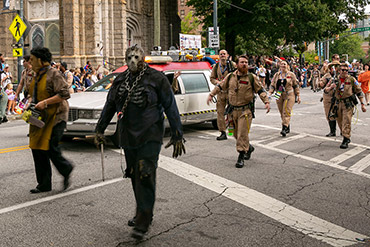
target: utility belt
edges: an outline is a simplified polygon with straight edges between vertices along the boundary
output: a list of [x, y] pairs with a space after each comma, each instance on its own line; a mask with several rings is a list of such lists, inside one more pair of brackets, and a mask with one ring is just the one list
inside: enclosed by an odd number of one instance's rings
[[247, 109], [250, 109], [252, 113], [252, 118], [255, 118], [255, 113], [254, 115], [255, 109], [255, 99], [254, 97], [253, 101], [247, 104], [240, 106], [234, 106], [230, 104], [229, 103], [225, 109], [225, 115], [231, 114], [234, 110], [239, 111], [243, 111]]
[[351, 96], [343, 99], [337, 99], [336, 97], [332, 97], [331, 106], [329, 112], [329, 118], [334, 118], [338, 117], [337, 110], [338, 112], [338, 106], [340, 102], [343, 102], [345, 106], [347, 109], [352, 108], [358, 104], [358, 101], [354, 93]]

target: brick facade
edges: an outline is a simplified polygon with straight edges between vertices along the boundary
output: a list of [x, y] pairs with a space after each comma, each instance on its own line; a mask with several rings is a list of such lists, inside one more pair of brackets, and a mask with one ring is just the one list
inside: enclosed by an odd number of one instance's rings
[[[59, 50], [53, 52], [53, 59], [58, 62], [66, 61], [69, 67], [83, 67], [88, 59], [93, 65], [102, 64], [103, 59], [109, 62], [111, 68], [118, 67], [124, 64], [124, 55], [129, 42], [139, 44], [147, 53], [152, 49], [154, 42], [154, 0], [148, 0], [34, 0], [24, 0], [25, 16], [33, 26], [25, 42], [31, 45], [24, 50], [27, 54], [32, 47], [35, 30], [38, 26], [40, 35], [46, 38], [44, 44], [51, 44], [48, 29], [52, 24], [59, 27]], [[181, 21], [177, 14], [177, 3], [172, 0], [161, 0], [161, 43], [162, 49], [167, 49], [178, 42]], [[16, 14], [0, 14], [0, 41], [2, 45], [0, 50], [5, 56], [6, 62], [11, 65], [11, 69], [15, 72], [16, 58], [12, 58], [12, 49], [11, 44], [16, 42], [7, 28]], [[34, 12], [35, 6], [45, 11], [44, 15]], [[54, 7], [59, 8], [59, 13], [52, 12]], [[172, 43], [171, 45], [171, 27], [172, 23]], [[131, 33], [131, 38], [127, 36]]]

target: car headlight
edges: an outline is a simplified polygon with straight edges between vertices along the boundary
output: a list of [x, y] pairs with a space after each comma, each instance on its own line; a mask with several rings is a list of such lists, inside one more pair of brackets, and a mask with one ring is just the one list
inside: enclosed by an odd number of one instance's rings
[[79, 118], [86, 119], [92, 119], [93, 117], [93, 111], [91, 110], [79, 110]]
[[94, 110], [93, 113], [93, 118], [95, 119], [99, 119], [102, 112], [101, 110]]

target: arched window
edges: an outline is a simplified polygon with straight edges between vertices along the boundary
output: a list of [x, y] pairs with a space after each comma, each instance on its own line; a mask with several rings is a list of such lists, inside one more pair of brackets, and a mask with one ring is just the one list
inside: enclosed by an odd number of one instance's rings
[[59, 29], [58, 25], [57, 25], [53, 23], [46, 29], [46, 47], [50, 50], [52, 54], [59, 54], [60, 52], [60, 36]]
[[141, 30], [138, 22], [134, 17], [130, 16], [128, 17], [127, 18], [127, 45], [130, 46], [137, 44], [137, 45], [141, 46], [141, 42], [142, 36]]
[[41, 27], [39, 26], [37, 26], [32, 33], [32, 48], [40, 47], [44, 47], [44, 33]]

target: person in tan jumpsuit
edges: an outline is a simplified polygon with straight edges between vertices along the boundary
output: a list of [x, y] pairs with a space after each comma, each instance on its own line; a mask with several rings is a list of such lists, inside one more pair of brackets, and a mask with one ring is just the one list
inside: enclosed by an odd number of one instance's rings
[[[228, 54], [226, 50], [221, 50], [219, 53], [220, 58], [220, 62], [216, 63], [212, 70], [210, 78], [212, 84], [216, 85], [221, 83], [222, 80], [230, 73], [232, 69], [236, 67], [234, 62], [228, 60]], [[227, 140], [226, 130], [226, 126], [224, 113], [227, 102], [227, 91], [221, 91], [217, 96], [216, 111], [217, 109], [217, 124], [218, 128], [221, 134], [216, 140]]]
[[284, 138], [290, 131], [290, 122], [292, 111], [293, 106], [297, 97], [298, 105], [301, 101], [299, 87], [297, 79], [293, 72], [288, 71], [288, 66], [286, 61], [282, 61], [280, 64], [280, 71], [275, 74], [272, 80], [271, 86], [269, 92], [270, 96], [276, 91], [274, 95], [281, 116], [282, 122], [282, 130], [280, 133]]
[[321, 75], [319, 70], [318, 69], [318, 65], [314, 65], [314, 68], [311, 74], [311, 76], [310, 80], [312, 84], [312, 88], [313, 92], [315, 92], [319, 91], [319, 83], [320, 77]]
[[249, 136], [248, 136], [252, 121], [253, 115], [255, 93], [258, 93], [260, 98], [265, 103], [265, 107], [267, 110], [267, 114], [270, 110], [270, 105], [266, 92], [257, 78], [254, 74], [248, 73], [248, 57], [243, 55], [237, 58], [237, 70], [227, 76], [221, 83], [216, 85], [216, 86], [209, 95], [207, 100], [207, 104], [212, 101], [212, 98], [223, 91], [227, 91], [229, 103], [233, 110], [231, 113], [235, 127], [234, 132], [234, 136], [236, 139], [236, 148], [239, 153], [238, 159], [235, 166], [241, 169], [244, 165], [244, 159], [246, 160], [250, 159], [251, 154], [254, 150], [253, 146], [249, 144]]
[[366, 108], [364, 103], [364, 99], [361, 88], [359, 84], [356, 79], [348, 74], [348, 66], [345, 62], [340, 65], [340, 72], [339, 77], [337, 83], [332, 83], [326, 86], [325, 90], [330, 90], [335, 89], [334, 93], [335, 101], [331, 108], [330, 115], [330, 119], [336, 118], [343, 137], [343, 141], [339, 148], [345, 149], [348, 148], [348, 144], [350, 143], [351, 131], [351, 122], [354, 108], [355, 104], [356, 96], [360, 100], [361, 104], [361, 108], [362, 112], [366, 112]]
[[[328, 73], [327, 73], [321, 78], [319, 87], [323, 89], [323, 95], [322, 100], [326, 118], [328, 122], [330, 128], [330, 132], [325, 136], [329, 137], [333, 137], [336, 136], [336, 120], [334, 119], [330, 120], [329, 117], [329, 111], [331, 106], [331, 102], [333, 97], [334, 91], [334, 89], [332, 89], [326, 88], [327, 85], [332, 83], [332, 78], [335, 77], [340, 65], [339, 61], [333, 56], [333, 62], [328, 65], [329, 71]], [[339, 60], [339, 56], [338, 54], [338, 58]]]

